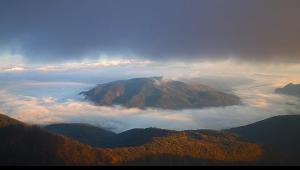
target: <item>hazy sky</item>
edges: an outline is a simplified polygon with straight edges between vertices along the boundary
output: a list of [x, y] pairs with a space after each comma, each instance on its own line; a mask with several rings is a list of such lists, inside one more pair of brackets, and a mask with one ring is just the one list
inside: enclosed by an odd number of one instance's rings
[[0, 0], [0, 57], [4, 58], [24, 60], [30, 63], [67, 62], [85, 58], [98, 58], [102, 55], [110, 56], [120, 56], [130, 58], [135, 57], [144, 58], [152, 60], [165, 59], [173, 60], [235, 58], [242, 61], [275, 62], [300, 62], [300, 21], [300, 0], [294, 0], [124, 0], [25, 0]]

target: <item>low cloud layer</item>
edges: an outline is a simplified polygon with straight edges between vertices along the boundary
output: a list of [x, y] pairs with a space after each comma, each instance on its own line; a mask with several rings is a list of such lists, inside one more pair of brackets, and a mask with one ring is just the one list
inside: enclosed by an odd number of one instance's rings
[[[261, 75], [254, 75], [252, 83], [240, 84], [232, 85], [232, 92], [240, 96], [243, 101], [243, 105], [225, 107], [174, 111], [170, 110], [152, 109], [143, 110], [131, 108], [131, 109], [120, 107], [99, 107], [83, 101], [79, 99], [70, 98], [65, 100], [60, 100], [59, 96], [54, 97], [50, 94], [43, 96], [26, 95], [19, 93], [14, 93], [8, 88], [4, 88], [0, 92], [0, 112], [31, 124], [48, 124], [61, 122], [70, 123], [87, 123], [107, 128], [115, 131], [120, 132], [133, 128], [141, 128], [154, 127], [178, 130], [195, 129], [224, 129], [249, 124], [272, 116], [290, 114], [299, 114], [300, 107], [300, 103], [299, 99], [293, 97], [275, 94], [273, 90], [283, 83], [277, 80], [282, 80], [282, 77], [272, 76], [268, 76], [268, 79]], [[54, 85], [56, 89], [63, 85], [64, 89], [70, 88], [74, 92], [76, 88], [81, 87], [78, 89], [85, 87], [83, 84], [61, 83], [44, 83], [31, 82], [29, 83], [18, 84], [24, 88], [40, 87], [47, 91]]]

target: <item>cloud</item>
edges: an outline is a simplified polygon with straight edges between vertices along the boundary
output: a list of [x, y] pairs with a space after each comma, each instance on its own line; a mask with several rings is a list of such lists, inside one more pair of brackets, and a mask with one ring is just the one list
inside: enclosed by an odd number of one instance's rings
[[5, 72], [20, 72], [25, 71], [25, 68], [21, 67], [14, 67], [12, 68], [2, 70]]
[[32, 62], [39, 62], [46, 63], [50, 62], [59, 63], [71, 60], [79, 60], [86, 57], [97, 58], [100, 54], [129, 56], [138, 56], [152, 60], [184, 60], [205, 59], [212, 60], [234, 58], [241, 61], [262, 62], [278, 62], [299, 63], [299, 46], [300, 40], [299, 36], [300, 23], [298, 22], [300, 14], [299, 8], [300, 2], [296, 0], [253, 0], [249, 1], [231, 0], [224, 1], [212, 0], [191, 0], [187, 1], [181, 0], [152, 0], [147, 2], [138, 0], [117, 1], [103, 0], [99, 1], [93, 0], [72, 0], [48, 1], [28, 0], [24, 2], [17, 0], [2, 0], [0, 8], [0, 37], [0, 50], [10, 49], [16, 53], [23, 55]]
[[63, 72], [70, 71], [87, 70], [91, 70], [107, 68], [112, 67], [133, 66], [144, 66], [153, 64], [156, 62], [149, 60], [136, 59], [116, 58], [109, 58], [105, 56], [102, 56], [98, 58], [100, 59], [86, 59], [81, 61], [71, 62], [66, 62], [59, 64], [45, 64], [33, 65], [17, 62], [15, 57], [11, 57], [3, 58], [4, 60], [2, 64], [2, 69], [0, 66], [0, 73], [3, 72]]
[[185, 123], [190, 121], [189, 116], [183, 115], [176, 113], [165, 113], [155, 110], [144, 111], [139, 109], [128, 109], [120, 107], [100, 107], [94, 106], [88, 103], [75, 101], [70, 101], [62, 103], [58, 103], [54, 98], [43, 98], [41, 99], [29, 97], [19, 98], [12, 96], [3, 91], [0, 92], [1, 98], [0, 103], [2, 108], [1, 112], [5, 113], [17, 119], [34, 124], [46, 124], [58, 122], [75, 122], [88, 123], [109, 128], [111, 128], [116, 131], [122, 131], [131, 128], [149, 126], [161, 126], [170, 122], [181, 122]]
[[10, 72], [19, 71], [23, 71], [25, 69], [24, 67], [26, 64], [25, 60], [23, 56], [18, 54], [5, 53], [1, 53], [1, 50], [0, 53], [0, 72], [3, 71]]
[[[274, 89], [291, 82], [296, 83], [300, 83], [299, 72], [299, 64], [261, 65], [263, 64], [242, 64], [234, 60], [227, 60], [215, 62], [181, 62], [167, 61], [163, 63], [144, 60], [129, 60], [121, 58], [114, 60], [106, 59], [78, 61], [71, 63], [67, 62], [57, 66], [50, 71], [41, 71], [37, 69], [48, 66], [50, 64], [27, 67], [25, 65], [26, 70], [22, 72], [4, 72], [0, 73], [0, 112], [29, 123], [36, 124], [46, 124], [60, 122], [71, 123], [69, 122], [88, 123], [105, 127], [118, 132], [133, 128], [138, 128], [155, 127], [178, 130], [207, 128], [212, 129], [221, 129], [239, 126], [255, 122], [262, 119], [278, 115], [291, 114], [299, 114], [300, 107], [300, 103], [299, 99], [292, 97], [274, 94]], [[234, 93], [241, 97], [243, 101], [243, 105], [226, 107], [176, 111], [155, 109], [139, 110], [141, 109], [130, 109], [119, 107], [98, 107], [86, 102], [83, 102], [77, 94], [90, 88], [97, 84], [121, 79], [125, 79], [137, 77], [147, 77], [150, 76], [164, 76], [165, 80], [173, 79], [203, 83], [224, 91]]]
[[69, 62], [57, 65], [47, 65], [40, 67], [34, 69], [38, 71], [48, 72], [63, 71], [82, 70], [87, 70], [98, 69], [108, 67], [114, 67], [132, 65], [148, 65], [153, 63], [152, 61], [148, 60], [128, 59], [121, 59], [123, 58], [118, 59], [114, 58], [115, 59], [106, 59], [101, 57], [99, 60], [88, 60], [81, 62]]
[[[243, 105], [235, 106], [213, 108], [195, 109], [175, 111], [171, 110], [152, 109], [142, 110], [134, 108], [112, 107], [103, 107], [95, 106], [87, 102], [70, 98], [67, 100], [61, 101], [57, 98], [51, 96], [35, 97], [12, 93], [7, 90], [0, 90], [0, 112], [29, 123], [38, 124], [63, 123], [87, 123], [107, 128], [119, 132], [134, 128], [141, 128], [154, 127], [178, 130], [195, 129], [224, 129], [249, 124], [272, 116], [290, 114], [299, 114], [300, 106], [300, 99], [282, 95], [274, 94], [274, 89], [278, 84], [273, 84], [278, 77], [274, 76], [271, 81], [264, 79], [258, 79], [250, 84], [239, 85], [234, 87], [233, 92], [240, 96], [243, 101]], [[48, 91], [49, 86], [42, 85]], [[62, 83], [63, 87], [66, 84]], [[35, 86], [39, 84], [32, 84]]]

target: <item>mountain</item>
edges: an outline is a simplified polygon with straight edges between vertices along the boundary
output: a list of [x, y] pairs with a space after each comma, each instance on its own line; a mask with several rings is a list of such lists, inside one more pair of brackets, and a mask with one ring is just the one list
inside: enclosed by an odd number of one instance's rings
[[[204, 131], [174, 132], [165, 134], [166, 130], [152, 129], [144, 129], [132, 130], [122, 134], [124, 136], [128, 136], [127, 140], [136, 140], [141, 135], [146, 134], [146, 140], [140, 143], [133, 144], [129, 147], [107, 148], [94, 148], [88, 145], [83, 144], [75, 140], [56, 134], [51, 133], [46, 130], [39, 127], [27, 125], [25, 126], [12, 123], [0, 128], [0, 165], [195, 165], [238, 164], [242, 162], [247, 164], [251, 164], [260, 159], [262, 155], [262, 151], [259, 145], [242, 140], [235, 135], [227, 132]], [[14, 120], [4, 117], [6, 121], [14, 122]], [[61, 127], [65, 128], [65, 126], [56, 126]], [[1, 115], [0, 119], [4, 118]], [[85, 128], [85, 126], [78, 126]]]
[[259, 145], [243, 141], [233, 134], [220, 132], [179, 132], [162, 137], [154, 137], [152, 140], [145, 144], [133, 147], [117, 148], [111, 150], [116, 155], [115, 158], [116, 163], [121, 162], [121, 164], [130, 165], [202, 165], [231, 164], [229, 163], [237, 164], [241, 162], [246, 162], [250, 164], [260, 159], [263, 153]]
[[[299, 144], [300, 140], [299, 134], [300, 126], [300, 115], [295, 115], [279, 116], [271, 118], [249, 125], [222, 131], [202, 130], [173, 131], [153, 128], [141, 129], [134, 129], [118, 134], [104, 130], [104, 129], [82, 124], [61, 124], [51, 125], [43, 128], [35, 126], [31, 126], [10, 118], [6, 116], [0, 115], [0, 123], [5, 126], [0, 126], [0, 165], [300, 165], [300, 148]], [[93, 142], [94, 144], [100, 140], [99, 148], [84, 144], [82, 142]], [[102, 141], [111, 142], [110, 146], [104, 143], [106, 146], [100, 146]], [[55, 131], [56, 134], [49, 132], [49, 129]], [[62, 136], [65, 134], [70, 137]]]
[[108, 143], [106, 139], [110, 139], [116, 135], [115, 133], [104, 129], [86, 124], [77, 124], [73, 123], [71, 124], [55, 124], [49, 125], [44, 127], [47, 131], [65, 136], [66, 136], [92, 146], [104, 146]]
[[12, 125], [21, 125], [19, 126], [26, 125], [21, 122], [17, 120], [11, 118], [5, 115], [0, 114], [0, 128], [6, 127]]
[[137, 146], [145, 144], [149, 142], [154, 138], [165, 137], [177, 133], [174, 131], [169, 130], [154, 128], [148, 128], [144, 129], [132, 129], [121, 133], [116, 135], [115, 137], [110, 139], [109, 143], [113, 144], [109, 147], [128, 147]]
[[117, 134], [113, 132], [100, 128], [89, 125], [81, 124], [55, 124], [44, 127], [46, 130], [56, 134], [62, 135], [92, 146], [95, 147], [108, 148], [127, 147], [131, 147], [145, 144], [149, 142], [156, 137], [164, 137], [175, 133], [175, 131], [160, 129], [155, 128], [137, 129], [133, 129]]
[[[156, 139], [160, 139], [162, 143], [167, 143], [160, 147], [164, 148], [168, 146], [167, 142], [171, 136], [176, 136], [177, 140], [182, 139], [177, 136], [186, 135], [190, 137], [203, 140], [204, 139], [208, 139], [214, 141], [217, 139], [223, 140], [230, 136], [241, 141], [248, 141], [260, 147], [262, 154], [258, 160], [251, 162], [248, 161], [241, 163], [257, 165], [300, 165], [300, 138], [299, 134], [300, 128], [300, 115], [286, 115], [284, 116], [278, 116], [270, 118], [245, 126], [230, 129], [219, 132], [218, 131], [202, 130], [184, 131], [180, 132], [154, 128], [136, 129], [129, 130], [115, 135], [110, 138], [107, 138], [107, 144], [104, 146], [98, 145], [98, 147], [119, 148], [117, 149], [123, 148], [124, 149], [129, 147], [133, 148], [146, 146], [153, 143]], [[155, 164], [164, 162], [168, 165], [176, 163], [181, 164], [183, 160], [187, 159], [189, 164], [201, 164], [216, 164], [216, 160], [212, 162], [207, 160], [203, 162], [193, 157], [189, 157], [181, 158], [175, 155], [164, 155], [161, 157], [156, 155], [154, 156], [147, 156], [136, 160], [130, 163], [139, 164], [150, 164], [150, 162]], [[165, 161], [159, 162], [155, 162], [157, 159]], [[172, 163], [167, 161], [168, 159], [172, 159]], [[236, 165], [236, 162], [232, 163]]]
[[274, 91], [277, 93], [283, 94], [290, 95], [298, 97], [300, 97], [300, 84], [293, 84], [291, 83], [287, 85], [282, 88], [278, 88]]
[[284, 165], [288, 162], [291, 164], [295, 163], [299, 165], [300, 157], [300, 134], [299, 136], [300, 128], [300, 115], [287, 115], [283, 116], [278, 116], [261, 121], [256, 123], [241, 127], [231, 129], [228, 131], [237, 134], [247, 140], [258, 144], [266, 146], [268, 148], [265, 148], [268, 153], [268, 159], [272, 159], [278, 162], [283, 162]]
[[204, 85], [193, 83], [195, 84], [187, 84], [179, 81], [165, 80], [160, 77], [153, 77], [149, 78], [138, 78], [126, 80], [116, 81], [99, 85], [89, 91], [80, 93], [85, 96], [86, 99], [100, 106], [104, 106], [121, 105], [129, 108], [133, 107], [145, 109], [145, 108], [150, 107], [176, 110], [177, 109], [199, 108], [208, 107], [224, 106], [237, 105], [241, 103], [239, 97], [232, 94], [227, 94], [216, 90], [210, 87]]
[[0, 118], [0, 122], [6, 122], [5, 125], [0, 127], [0, 165], [67, 165], [85, 165], [96, 164], [95, 155], [96, 153], [90, 146], [82, 144], [74, 140], [71, 140], [62, 136], [56, 135], [45, 131], [38, 127], [26, 125], [23, 123], [20, 124], [13, 119], [9, 118], [5, 116], [1, 115]]

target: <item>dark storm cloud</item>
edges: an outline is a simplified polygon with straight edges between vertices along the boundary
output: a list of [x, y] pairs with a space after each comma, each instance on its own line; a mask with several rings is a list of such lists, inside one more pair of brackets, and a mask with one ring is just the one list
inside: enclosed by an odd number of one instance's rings
[[294, 0], [25, 0], [0, 0], [0, 48], [4, 50], [9, 48], [22, 54], [33, 61], [53, 61], [79, 59], [88, 56], [97, 56], [101, 54], [142, 56], [153, 59], [204, 58], [209, 57], [214, 59], [235, 56], [241, 60], [278, 61], [292, 62], [300, 60], [300, 21], [300, 0]]

